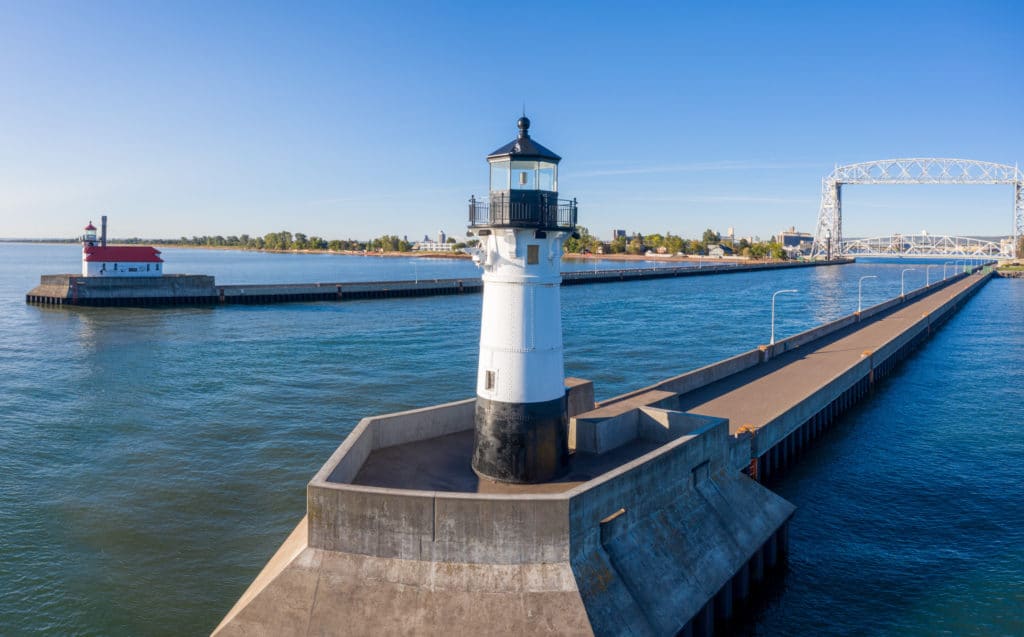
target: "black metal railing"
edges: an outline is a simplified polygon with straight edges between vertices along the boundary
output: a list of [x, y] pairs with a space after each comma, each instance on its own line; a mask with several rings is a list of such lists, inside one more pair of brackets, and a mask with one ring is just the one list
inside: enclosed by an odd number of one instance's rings
[[560, 199], [552, 195], [534, 192], [524, 196], [518, 193], [512, 195], [506, 192], [491, 193], [489, 202], [484, 202], [471, 197], [469, 203], [469, 227], [523, 227], [547, 229], [574, 230], [577, 220], [577, 203], [575, 199], [570, 200]]

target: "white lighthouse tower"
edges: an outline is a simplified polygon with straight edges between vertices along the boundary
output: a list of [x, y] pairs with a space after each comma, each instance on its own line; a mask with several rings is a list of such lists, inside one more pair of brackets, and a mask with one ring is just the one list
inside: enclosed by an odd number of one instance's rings
[[563, 242], [576, 231], [576, 201], [558, 200], [557, 184], [559, 156], [533, 140], [529, 134], [530, 120], [524, 116], [518, 120], [519, 137], [487, 156], [490, 169], [490, 190], [488, 203], [470, 199], [470, 232], [480, 236], [480, 250], [475, 259], [483, 269], [484, 288], [472, 467], [479, 476], [501, 482], [530, 483], [548, 480], [562, 472], [568, 464], [568, 427], [560, 307], [560, 264]]

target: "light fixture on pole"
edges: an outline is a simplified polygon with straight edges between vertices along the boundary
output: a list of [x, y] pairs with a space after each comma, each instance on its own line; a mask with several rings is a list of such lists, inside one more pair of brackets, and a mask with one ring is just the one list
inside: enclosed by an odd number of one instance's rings
[[858, 309], [857, 311], [859, 314], [862, 310], [862, 284], [865, 279], [872, 279], [879, 278], [875, 275], [868, 275], [860, 277], [858, 284]]
[[832, 232], [830, 228], [826, 230], [827, 254], [827, 261], [831, 261], [831, 250]]
[[775, 292], [772, 297], [771, 314], [771, 328], [770, 345], [774, 345], [775, 341], [775, 304], [777, 295], [785, 293], [798, 293], [798, 290], [792, 289], [787, 289], [785, 290], [780, 290]]
[[903, 270], [901, 274], [901, 297], [905, 297], [905, 274], [910, 271], [917, 271], [917, 268], [909, 268]]

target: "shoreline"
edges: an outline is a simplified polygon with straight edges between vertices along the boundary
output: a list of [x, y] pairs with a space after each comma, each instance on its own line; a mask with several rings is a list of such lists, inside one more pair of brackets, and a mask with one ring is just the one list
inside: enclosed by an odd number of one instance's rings
[[[160, 249], [188, 249], [226, 251], [251, 252], [271, 254], [320, 254], [391, 258], [403, 257], [412, 258], [457, 259], [471, 259], [472, 255], [462, 252], [399, 252], [395, 251], [381, 252], [345, 250], [340, 251], [324, 250], [286, 250], [252, 249], [233, 246], [211, 246], [168, 244], [155, 241], [145, 244]], [[689, 255], [638, 255], [621, 253], [611, 254], [583, 254], [566, 252], [561, 259], [586, 262], [595, 260], [631, 262], [647, 261], [654, 262], [704, 262], [719, 263], [723, 262], [744, 263], [752, 262], [765, 263], [777, 262], [774, 260], [757, 260], [740, 257], [716, 257]], [[76, 241], [8, 239], [0, 239], [0, 243], [13, 243], [37, 245], [77, 245]], [[116, 241], [109, 241], [109, 245], [142, 245], [138, 243], [123, 243]]]

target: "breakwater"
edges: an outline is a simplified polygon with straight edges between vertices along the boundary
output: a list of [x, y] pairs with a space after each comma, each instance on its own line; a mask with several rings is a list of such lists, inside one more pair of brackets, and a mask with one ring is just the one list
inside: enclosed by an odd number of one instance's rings
[[[71, 274], [41, 275], [40, 284], [26, 294], [26, 302], [35, 305], [114, 307], [138, 307], [184, 305], [265, 304], [322, 301], [340, 301], [421, 297], [480, 293], [483, 288], [480, 277], [387, 281], [275, 284], [220, 285], [209, 275], [167, 275], [149, 278], [109, 277], [87, 277]], [[562, 286], [726, 274], [737, 274], [745, 272], [831, 266], [852, 263], [852, 258], [828, 262], [789, 262], [675, 267], [637, 268], [562, 272]]]
[[[569, 389], [573, 465], [568, 476], [551, 483], [503, 488], [477, 479], [467, 467], [472, 437], [472, 400], [364, 419], [311, 481], [307, 489], [307, 515], [217, 629], [216, 634], [328, 632], [339, 624], [354, 632], [472, 633], [498, 625], [514, 632], [566, 632], [711, 635], [747, 599], [769, 566], [786, 554], [792, 506], [743, 475], [764, 480], [790, 462], [806, 444], [891, 370], [989, 280], [989, 273], [956, 276], [790, 338], [595, 405], [589, 381], [573, 381]], [[733, 420], [711, 412], [717, 399], [735, 402], [743, 388], [751, 388], [754, 418], [739, 410]], [[783, 393], [762, 401], [772, 387]]]

